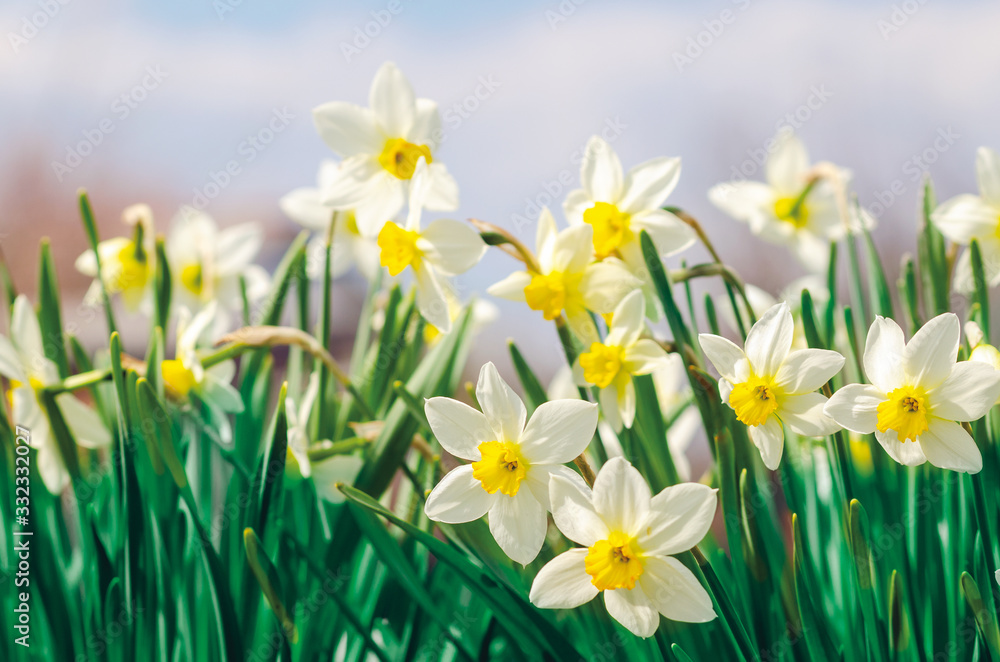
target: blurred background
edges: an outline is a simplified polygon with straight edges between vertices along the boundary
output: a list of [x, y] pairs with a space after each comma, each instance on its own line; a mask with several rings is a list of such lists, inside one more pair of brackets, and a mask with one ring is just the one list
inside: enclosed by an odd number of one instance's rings
[[[300, 228], [279, 210], [278, 198], [297, 186], [313, 185], [319, 160], [332, 156], [313, 128], [310, 109], [325, 101], [344, 100], [366, 105], [370, 81], [382, 61], [395, 60], [421, 97], [435, 99], [444, 115], [445, 143], [439, 154], [460, 185], [462, 203], [454, 218], [476, 217], [504, 226], [532, 244], [539, 206], [553, 205], [562, 224], [561, 201], [578, 183], [579, 154], [590, 135], [601, 132], [618, 151], [626, 168], [661, 154], [684, 158], [680, 184], [669, 202], [699, 217], [723, 255], [747, 280], [775, 294], [805, 270], [783, 249], [754, 240], [746, 227], [727, 218], [707, 203], [706, 190], [740, 172], [752, 179], [762, 179], [763, 147], [781, 125], [791, 125], [805, 141], [814, 160], [829, 160], [852, 169], [859, 200], [880, 219], [875, 237], [893, 279], [902, 253], [915, 250], [916, 204], [924, 170], [932, 175], [940, 199], [975, 190], [973, 163], [978, 145], [1000, 146], [996, 109], [1000, 100], [1000, 50], [995, 46], [1000, 7], [996, 2], [722, 0], [679, 2], [569, 0], [456, 3], [428, 0], [379, 0], [347, 3], [205, 0], [199, 2], [7, 0], [0, 7], [5, 44], [0, 49], [0, 242], [20, 290], [34, 294], [39, 239], [52, 236], [69, 322], [76, 316], [88, 281], [73, 270], [73, 260], [87, 247], [75, 200], [79, 186], [89, 190], [104, 238], [124, 234], [120, 211], [136, 201], [151, 204], [161, 232], [180, 206], [215, 192], [204, 208], [223, 226], [254, 220], [265, 225], [268, 237], [260, 263], [271, 269]], [[552, 325], [522, 304], [494, 301], [502, 315], [481, 337], [470, 367], [489, 359], [508, 367], [504, 338], [515, 338], [542, 375], [552, 375], [562, 358]], [[463, 297], [482, 292], [517, 266], [507, 255], [491, 250], [481, 265], [458, 280]], [[338, 333], [350, 336], [366, 284], [357, 274], [338, 280]], [[81, 337], [92, 346], [106, 342], [102, 323], [81, 328]], [[221, 185], [217, 175], [234, 159], [240, 172]], [[693, 264], [706, 256], [698, 247], [683, 256]]]

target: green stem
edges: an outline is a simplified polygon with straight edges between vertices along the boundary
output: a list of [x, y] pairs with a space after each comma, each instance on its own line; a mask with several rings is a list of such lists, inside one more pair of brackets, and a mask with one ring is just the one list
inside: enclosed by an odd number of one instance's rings
[[760, 661], [760, 657], [753, 646], [743, 623], [736, 613], [732, 603], [714, 570], [707, 559], [696, 545], [691, 551], [710, 588], [711, 592], [722, 612], [723, 619], [731, 636], [735, 638], [738, 647], [746, 660]]

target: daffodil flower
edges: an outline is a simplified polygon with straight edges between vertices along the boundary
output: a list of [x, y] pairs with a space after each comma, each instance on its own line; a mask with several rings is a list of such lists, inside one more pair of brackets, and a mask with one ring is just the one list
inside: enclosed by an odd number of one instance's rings
[[[97, 247], [104, 285], [110, 295], [120, 294], [128, 310], [135, 311], [148, 302], [155, 271], [155, 242], [152, 213], [146, 204], [137, 204], [126, 208], [123, 213], [123, 221], [133, 229], [132, 238], [118, 237], [100, 242]], [[91, 248], [78, 257], [75, 264], [76, 269], [85, 275], [96, 278], [98, 274], [97, 257]], [[85, 296], [88, 303], [99, 303], [102, 299], [101, 281], [95, 280]]]
[[395, 277], [409, 267], [415, 275], [417, 306], [422, 316], [444, 334], [451, 330], [451, 322], [447, 300], [439, 274], [449, 276], [463, 273], [478, 263], [487, 248], [478, 233], [471, 227], [458, 221], [447, 219], [439, 219], [430, 223], [425, 230], [420, 227], [421, 214], [430, 183], [428, 167], [421, 157], [417, 164], [410, 191], [409, 208], [405, 228], [393, 221], [386, 221], [378, 235], [377, 243], [380, 250], [380, 264], [388, 269], [390, 275]]
[[344, 496], [336, 487], [337, 483], [353, 483], [363, 465], [363, 460], [355, 455], [343, 454], [335, 454], [315, 462], [311, 461], [309, 453], [311, 449], [322, 449], [333, 443], [327, 440], [321, 440], [312, 445], [308, 431], [309, 421], [318, 396], [319, 386], [319, 372], [314, 372], [311, 376], [306, 390], [302, 397], [301, 403], [297, 405], [292, 396], [286, 396], [286, 414], [288, 426], [287, 441], [286, 475], [293, 481], [312, 478], [318, 497], [332, 503], [340, 503], [344, 501]]
[[[745, 284], [745, 292], [755, 317], [759, 317], [776, 304], [783, 302], [787, 303], [792, 314], [795, 325], [793, 340], [793, 348], [798, 349], [808, 348], [801, 312], [802, 291], [808, 289], [816, 311], [823, 311], [829, 300], [829, 292], [826, 285], [826, 277], [815, 274], [810, 274], [794, 280], [784, 287], [776, 298], [761, 288], [751, 284]], [[739, 328], [728, 297], [716, 297], [716, 307], [722, 317], [730, 327], [735, 330]], [[741, 298], [736, 300], [745, 324], [749, 319], [747, 307]]]
[[379, 268], [377, 247], [373, 237], [362, 237], [353, 210], [334, 210], [331, 205], [324, 203], [322, 192], [336, 180], [340, 166], [331, 160], [323, 160], [318, 171], [318, 187], [303, 187], [295, 189], [280, 199], [279, 206], [287, 216], [304, 227], [318, 233], [310, 240], [307, 250], [307, 273], [310, 278], [320, 278], [323, 273], [327, 250], [326, 240], [331, 223], [333, 223], [331, 249], [331, 276], [336, 279], [356, 265], [360, 273], [369, 281], [373, 280]]
[[676, 185], [680, 175], [680, 158], [655, 158], [637, 165], [625, 174], [617, 154], [607, 142], [598, 136], [593, 136], [587, 144], [581, 170], [582, 188], [569, 193], [564, 203], [564, 211], [571, 226], [585, 224], [593, 228], [593, 251], [598, 260], [614, 255], [621, 258], [635, 274], [648, 284], [649, 279], [639, 240], [639, 231], [646, 230], [661, 256], [672, 255], [690, 246], [696, 239], [692, 229], [670, 212], [660, 209]]
[[928, 461], [937, 467], [974, 474], [982, 469], [982, 458], [977, 444], [959, 423], [977, 420], [986, 414], [1000, 395], [1000, 373], [989, 364], [972, 361], [957, 362], [960, 337], [960, 322], [954, 313], [945, 313], [930, 320], [905, 343], [902, 329], [893, 320], [879, 316], [869, 329], [864, 356], [864, 369], [870, 384], [853, 384], [845, 386], [833, 394], [824, 411], [842, 426], [861, 435], [875, 433], [876, 438], [890, 456], [900, 464], [914, 466]]
[[[969, 360], [990, 365], [995, 369], [1000, 371], [1000, 350], [987, 342], [981, 329], [974, 321], [968, 321], [965, 326], [965, 332], [971, 349]], [[999, 397], [995, 404], [1000, 404], [1000, 399]]]
[[641, 637], [651, 637], [658, 628], [660, 615], [675, 621], [700, 623], [713, 620], [716, 616], [711, 598], [692, 572], [673, 556], [690, 549], [703, 539], [710, 527], [717, 507], [716, 490], [700, 484], [684, 483], [666, 488], [654, 496], [639, 472], [625, 458], [613, 458], [602, 467], [592, 488], [554, 475], [550, 483], [550, 498], [555, 524], [565, 536], [582, 547], [561, 554], [545, 565], [534, 579], [529, 595], [530, 601], [539, 608], [568, 609], [585, 604], [602, 592], [608, 613], [634, 634]]
[[847, 230], [839, 213], [834, 188], [828, 180], [811, 177], [808, 154], [803, 144], [790, 130], [784, 130], [776, 136], [765, 165], [766, 183], [747, 181], [735, 181], [717, 185], [709, 190], [709, 199], [717, 207], [736, 220], [747, 223], [754, 234], [772, 243], [787, 246], [807, 268], [813, 271], [822, 271], [827, 268], [830, 242], [840, 239]]
[[546, 530], [546, 512], [549, 507], [549, 478], [556, 475], [583, 485], [582, 479], [564, 464], [572, 461], [585, 450], [594, 434], [598, 419], [597, 405], [580, 400], [556, 400], [539, 405], [529, 421], [523, 403], [501, 377], [492, 363], [486, 363], [480, 373], [476, 393], [482, 412], [450, 398], [437, 397], [426, 400], [425, 410], [431, 429], [443, 448], [453, 455], [472, 463], [451, 470], [428, 496], [424, 511], [430, 519], [447, 523], [466, 523], [488, 514], [490, 529], [499, 546], [514, 561], [526, 565], [536, 557], [544, 541]]
[[313, 118], [320, 136], [333, 151], [344, 159], [336, 177], [324, 189], [325, 201], [336, 209], [355, 209], [359, 226], [365, 236], [374, 236], [387, 219], [395, 217], [404, 204], [407, 186], [415, 174], [418, 160], [422, 157], [429, 165], [425, 207], [435, 211], [450, 211], [458, 208], [458, 187], [445, 166], [436, 160], [436, 151], [443, 134], [437, 104], [430, 100], [416, 97], [410, 84], [393, 63], [388, 62], [379, 69], [372, 84], [368, 109], [344, 102], [328, 102], [313, 110]]
[[722, 399], [735, 411], [737, 419], [747, 427], [751, 439], [760, 452], [765, 466], [773, 471], [778, 468], [784, 444], [784, 424], [799, 435], [818, 437], [833, 433], [838, 426], [822, 411], [828, 399], [816, 391], [841, 370], [845, 358], [835, 351], [816, 349], [792, 350], [794, 324], [788, 304], [781, 303], [768, 310], [751, 329], [747, 336], [745, 351], [727, 339], [711, 334], [699, 335], [702, 350], [721, 375], [719, 386]]
[[197, 348], [203, 337], [212, 328], [218, 305], [213, 301], [205, 308], [192, 317], [186, 308], [180, 308], [176, 327], [177, 337], [175, 358], [161, 361], [161, 374], [169, 393], [176, 399], [185, 401], [192, 392], [209, 405], [213, 405], [223, 412], [236, 413], [243, 411], [243, 404], [241, 396], [231, 383], [235, 373], [235, 363], [231, 360], [224, 361], [205, 369], [197, 353]]
[[[974, 238], [980, 247], [986, 281], [991, 287], [1000, 284], [1000, 154], [988, 147], [979, 147], [976, 160], [976, 175], [980, 195], [963, 194], [952, 198], [941, 204], [931, 215], [931, 220], [943, 235], [953, 242], [967, 247]], [[974, 287], [970, 252], [965, 250], [956, 265], [954, 280], [956, 289], [961, 292], [968, 293], [973, 291]]]
[[593, 228], [589, 225], [576, 226], [557, 232], [554, 219], [548, 209], [543, 209], [539, 218], [536, 236], [536, 246], [539, 271], [518, 271], [487, 289], [490, 294], [507, 299], [526, 302], [531, 309], [541, 311], [546, 320], [553, 320], [564, 314], [572, 330], [583, 342], [590, 342], [598, 337], [588, 311], [600, 314], [611, 313], [624, 296], [642, 284], [619, 259], [611, 258], [594, 264], [592, 249]]
[[[30, 431], [30, 442], [37, 452], [35, 463], [46, 487], [53, 494], [59, 494], [68, 485], [69, 477], [60, 450], [40, 400], [40, 391], [60, 382], [57, 366], [45, 356], [43, 340], [37, 316], [24, 294], [15, 299], [11, 319], [11, 338], [0, 336], [0, 374], [9, 380], [8, 398], [14, 423]], [[97, 448], [110, 445], [112, 437], [99, 415], [70, 393], [61, 393], [54, 399], [76, 443], [85, 448]]]
[[[220, 230], [209, 215], [190, 207], [183, 207], [174, 220], [172, 230], [167, 240], [166, 251], [175, 284], [173, 290], [176, 303], [197, 312], [216, 300], [236, 311], [242, 307], [240, 277], [246, 279], [247, 298], [252, 302], [265, 296], [269, 287], [270, 278], [264, 269], [252, 263], [263, 243], [263, 229], [256, 224], [248, 223], [234, 226]], [[220, 333], [227, 322], [227, 318], [220, 309], [218, 319]]]
[[625, 297], [614, 310], [608, 336], [602, 341], [596, 340], [590, 344], [589, 349], [580, 355], [575, 370], [581, 384], [598, 386], [601, 409], [609, 423], [616, 430], [631, 428], [635, 416], [636, 396], [632, 376], [649, 374], [667, 361], [667, 352], [653, 340], [641, 337], [645, 324], [645, 304], [642, 292], [635, 290]]

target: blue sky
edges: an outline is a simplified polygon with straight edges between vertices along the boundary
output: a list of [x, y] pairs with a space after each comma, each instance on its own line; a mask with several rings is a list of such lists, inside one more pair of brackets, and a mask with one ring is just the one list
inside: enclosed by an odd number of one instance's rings
[[[399, 10], [358, 53], [344, 53], [356, 34], [389, 8], [389, 0], [349, 3], [242, 1], [220, 17], [212, 2], [68, 2], [15, 51], [9, 40], [51, 0], [9, 0], [0, 7], [0, 24], [8, 42], [0, 51], [0, 138], [7, 147], [0, 156], [0, 192], [10, 211], [0, 221], [5, 251], [24, 273], [33, 274], [34, 248], [40, 235], [57, 233], [68, 280], [70, 259], [85, 246], [74, 215], [73, 193], [81, 185], [93, 191], [109, 233], [122, 206], [148, 200], [162, 225], [230, 160], [239, 160], [242, 169], [208, 209], [223, 225], [250, 220], [265, 223], [273, 239], [267, 262], [296, 230], [277, 208], [277, 198], [294, 187], [312, 183], [319, 160], [331, 156], [312, 128], [309, 110], [335, 98], [365, 104], [370, 79], [382, 61], [394, 59], [421, 95], [437, 100], [444, 112], [468, 101], [485, 78], [496, 87], [463, 117], [454, 110], [441, 157], [459, 182], [463, 200], [455, 218], [475, 216], [509, 227], [551, 191], [557, 209], [569, 188], [553, 185], [566, 170], [576, 180], [572, 156], [594, 132], [620, 126], [614, 145], [626, 167], [657, 155], [682, 156], [683, 174], [671, 201], [700, 217], [737, 269], [774, 293], [802, 271], [782, 250], [762, 244], [709, 205], [704, 192], [753, 156], [790, 114], [813, 157], [852, 168], [860, 201], [871, 206], [897, 188], [875, 234], [891, 266], [912, 247], [918, 180], [926, 167], [943, 197], [974, 190], [973, 159], [978, 145], [1000, 146], [1000, 127], [995, 120], [1000, 94], [1000, 52], [994, 35], [1000, 11], [996, 3], [874, 2], [751, 0], [672, 3], [599, 0], [501, 3], [400, 0]], [[512, 304], [499, 303], [506, 316], [492, 334], [528, 338], [549, 327]], [[507, 257], [492, 254], [462, 282], [464, 292], [480, 291], [515, 267]], [[114, 127], [79, 165], [59, 178], [53, 166], [102, 122]], [[284, 129], [250, 159], [240, 146], [266, 126], [275, 112], [293, 116]], [[25, 192], [26, 181], [44, 203], [44, 214]]]

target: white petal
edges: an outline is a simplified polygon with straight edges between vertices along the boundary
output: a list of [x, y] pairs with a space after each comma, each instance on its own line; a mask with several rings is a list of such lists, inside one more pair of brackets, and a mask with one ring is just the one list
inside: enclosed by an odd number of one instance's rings
[[408, 141], [420, 145], [425, 145], [431, 148], [432, 152], [436, 149], [443, 134], [441, 128], [441, 118], [437, 103], [429, 99], [417, 98], [415, 104], [415, 120], [406, 137]]
[[969, 194], [963, 194], [946, 200], [932, 212], [931, 218], [933, 223], [944, 236], [953, 242], [967, 246], [973, 239], [980, 239], [995, 232], [998, 212], [997, 207], [984, 201], [981, 197]]
[[808, 155], [803, 144], [794, 134], [791, 130], [786, 129], [780, 132], [776, 138], [774, 148], [765, 164], [766, 176], [768, 183], [784, 195], [792, 195], [798, 193], [805, 184], [805, 176], [809, 167]]
[[39, 322], [34, 309], [25, 295], [20, 295], [15, 298], [11, 319], [10, 338], [20, 355], [22, 364], [28, 373], [29, 377], [44, 371], [44, 365], [49, 360], [45, 357]]
[[973, 361], [964, 361], [956, 364], [952, 370], [950, 376], [940, 385], [928, 393], [930, 408], [934, 416], [953, 421], [971, 421], [979, 419], [987, 413], [1000, 395], [1000, 373], [990, 364]]
[[22, 364], [22, 359], [18, 352], [10, 340], [3, 336], [0, 336], [0, 374], [9, 378], [25, 384], [28, 382], [28, 378], [24, 371]]
[[978, 187], [983, 198], [986, 202], [994, 207], [1000, 207], [1000, 154], [988, 147], [981, 147], [977, 150], [976, 167], [976, 172]]
[[746, 360], [746, 355], [742, 349], [730, 341], [720, 336], [705, 333], [699, 335], [699, 341], [704, 352], [709, 360], [722, 377], [731, 382], [738, 382], [736, 371], [737, 363]]
[[304, 187], [295, 189], [284, 196], [279, 201], [279, 206], [287, 216], [304, 227], [317, 231], [324, 231], [328, 228], [334, 213], [330, 206], [323, 204], [320, 190], [315, 188]]
[[631, 379], [616, 387], [617, 395], [617, 403], [618, 411], [624, 427], [631, 428], [634, 422], [636, 409], [636, 404], [637, 400], [633, 381]]
[[511, 274], [507, 277], [491, 286], [487, 290], [488, 293], [494, 296], [515, 301], [525, 301], [524, 289], [530, 284], [532, 277], [527, 271], [519, 271]]
[[631, 215], [641, 211], [659, 209], [677, 185], [681, 170], [681, 159], [677, 157], [658, 157], [637, 165], [630, 170], [624, 182], [624, 191], [620, 204], [620, 210]]
[[416, 277], [416, 301], [419, 313], [442, 333], [448, 333], [451, 329], [451, 319], [447, 299], [438, 277], [435, 273], [433, 268], [426, 265], [422, 265], [414, 270]]
[[635, 290], [624, 297], [614, 310], [610, 329], [605, 344], [627, 347], [635, 343], [638, 339], [644, 326], [645, 318], [645, 302], [641, 291]]
[[764, 465], [772, 471], [778, 468], [783, 451], [784, 433], [780, 422], [776, 416], [769, 416], [764, 424], [747, 428], [750, 438], [760, 452]]
[[36, 465], [46, 487], [51, 494], [58, 495], [66, 488], [70, 481], [70, 477], [61, 458], [59, 449], [53, 444], [39, 448], [35, 459]]
[[583, 213], [594, 205], [594, 201], [592, 201], [584, 189], [576, 189], [568, 193], [563, 203], [563, 207], [564, 213], [568, 222], [571, 226], [583, 224]]
[[650, 236], [660, 256], [670, 256], [682, 251], [695, 243], [697, 237], [693, 229], [670, 212], [658, 209], [641, 213], [632, 218], [632, 224], [634, 231], [645, 230]]
[[586, 267], [580, 286], [586, 308], [596, 313], [601, 314], [613, 312], [614, 308], [622, 298], [642, 284], [621, 262], [607, 259], [599, 263], [593, 264]]
[[717, 509], [717, 490], [697, 483], [683, 483], [666, 488], [652, 498], [649, 512], [638, 539], [639, 544], [645, 555], [671, 555], [686, 551], [698, 544], [709, 531]]
[[377, 129], [374, 116], [371, 110], [352, 104], [343, 102], [329, 102], [314, 108], [312, 112], [314, 123], [321, 138], [337, 155], [345, 158], [359, 154], [378, 154], [382, 149], [385, 138], [381, 136]]
[[908, 375], [925, 388], [932, 388], [944, 382], [949, 376], [956, 361], [961, 332], [959, 318], [954, 313], [945, 313], [930, 320], [919, 329], [906, 345], [903, 354], [905, 370]]
[[262, 246], [264, 238], [263, 228], [259, 225], [254, 223], [245, 223], [222, 230], [218, 233], [214, 248], [217, 258], [216, 267], [218, 275], [226, 275], [230, 274], [239, 275], [254, 259]]
[[562, 464], [532, 464], [528, 469], [524, 479], [532, 493], [546, 511], [551, 511], [551, 506], [549, 489], [552, 478], [557, 476], [577, 484], [579, 488], [589, 493], [589, 489], [580, 474]]
[[816, 349], [805, 349], [791, 352], [782, 364], [777, 374], [776, 381], [778, 385], [785, 393], [792, 394], [805, 393], [819, 389], [841, 370], [846, 359], [836, 351]]
[[745, 346], [746, 355], [757, 375], [776, 375], [779, 368], [786, 358], [791, 347], [794, 333], [794, 324], [788, 304], [782, 302], [768, 310], [754, 325], [748, 333]]
[[547, 524], [545, 510], [529, 489], [519, 489], [515, 496], [511, 497], [501, 495], [495, 501], [488, 516], [490, 530], [499, 546], [509, 558], [523, 565], [531, 563], [536, 557], [544, 542]]
[[581, 454], [586, 449], [594, 435], [598, 419], [598, 408], [596, 404], [577, 399], [549, 401], [542, 404], [534, 411], [521, 436], [520, 449], [529, 464], [560, 464], [570, 462]]
[[690, 570], [674, 557], [654, 557], [643, 560], [644, 571], [639, 579], [639, 583], [650, 602], [664, 617], [674, 621], [698, 623], [712, 621], [716, 616], [712, 600], [705, 589]]
[[709, 190], [708, 197], [713, 204], [725, 213], [737, 220], [746, 222], [751, 218], [770, 212], [769, 208], [773, 207], [774, 191], [767, 185], [759, 182], [743, 181], [735, 181], [716, 185]]
[[598, 396], [601, 411], [605, 420], [615, 432], [621, 431], [624, 426], [618, 403], [619, 397], [616, 385], [613, 383], [607, 387], [600, 390]]
[[207, 373], [200, 386], [204, 398], [223, 411], [230, 413], [240, 413], [245, 409], [240, 392], [229, 383], [220, 380]]
[[523, 402], [500, 376], [493, 362], [488, 362], [481, 368], [476, 391], [477, 399], [498, 441], [508, 441], [517, 442], [521, 441], [527, 415]]
[[919, 445], [928, 462], [940, 468], [969, 473], [977, 473], [983, 469], [982, 456], [976, 443], [960, 424], [933, 417], [929, 422], [929, 429], [919, 436]]
[[99, 414], [69, 393], [62, 393], [55, 398], [64, 419], [77, 444], [85, 448], [97, 448], [111, 445], [112, 437]]
[[485, 515], [499, 497], [487, 493], [480, 482], [473, 477], [473, 469], [469, 464], [452, 470], [441, 480], [428, 496], [425, 506], [425, 513], [429, 519], [447, 523], [463, 523], [476, 520]]
[[827, 403], [827, 398], [820, 393], [812, 392], [795, 395], [784, 395], [779, 400], [779, 408], [777, 413], [782, 421], [794, 432], [801, 435], [815, 437], [830, 435], [837, 431], [840, 427], [834, 420], [824, 413], [824, 407]]
[[456, 275], [467, 271], [477, 264], [487, 249], [478, 232], [470, 226], [455, 220], [440, 219], [433, 222], [422, 232], [417, 244], [426, 259], [433, 264], [438, 271], [448, 275]]
[[894, 320], [877, 315], [868, 332], [863, 361], [866, 375], [869, 381], [884, 394], [902, 385], [904, 378], [904, 339], [902, 330]]
[[631, 375], [644, 375], [652, 373], [663, 365], [667, 360], [668, 355], [661, 345], [650, 339], [641, 339], [626, 349], [624, 356], [624, 367]]
[[587, 549], [573, 549], [555, 557], [540, 570], [533, 581], [529, 596], [531, 603], [537, 607], [548, 609], [571, 609], [587, 603], [599, 594], [599, 590], [593, 585], [591, 576], [585, 571], [585, 559], [588, 553]]
[[607, 538], [610, 532], [609, 527], [594, 508], [592, 491], [581, 481], [574, 480], [561, 476], [552, 476], [549, 482], [550, 503], [554, 521], [557, 527], [567, 538], [586, 547], [590, 547], [599, 540]]
[[433, 397], [425, 401], [425, 413], [435, 437], [444, 449], [453, 455], [466, 460], [476, 461], [482, 458], [477, 446], [483, 442], [493, 440], [493, 432], [485, 416], [480, 412], [467, 404], [445, 397]]
[[548, 207], [544, 207], [540, 213], [537, 223], [536, 234], [536, 250], [541, 252], [543, 246], [554, 240], [558, 233], [555, 220], [551, 212]]
[[659, 624], [659, 614], [644, 593], [639, 583], [632, 590], [624, 588], [604, 592], [605, 605], [609, 614], [631, 632], [637, 636], [647, 638], [654, 634]]
[[457, 209], [459, 205], [459, 192], [457, 183], [442, 163], [431, 163], [428, 168], [428, 185], [423, 202], [426, 209], [437, 211], [451, 211]]
[[625, 458], [613, 458], [602, 467], [596, 477], [593, 492], [593, 503], [595, 509], [609, 528], [633, 535], [638, 533], [650, 508], [651, 491], [639, 472]]
[[394, 138], [407, 136], [416, 118], [416, 99], [411, 85], [392, 62], [387, 62], [380, 67], [373, 81], [369, 97], [369, 104], [378, 124], [388, 137]]
[[927, 459], [919, 443], [912, 441], [908, 441], [900, 442], [895, 431], [889, 428], [886, 432], [875, 431], [876, 438], [885, 450], [889, 456], [897, 462], [906, 466], [915, 466], [924, 463]]
[[365, 174], [369, 175], [363, 186], [358, 187], [356, 195], [349, 202], [345, 199], [339, 206], [328, 195], [327, 202], [340, 209], [354, 209], [357, 225], [362, 236], [375, 239], [378, 233], [388, 220], [395, 218], [404, 205], [406, 186], [403, 182], [384, 170], [372, 170], [370, 161], [365, 167]]
[[543, 271], [555, 271], [575, 273], [583, 270], [592, 259], [592, 245], [593, 229], [589, 224], [567, 228], [557, 234], [551, 242], [547, 242], [539, 255], [539, 261]]
[[320, 498], [335, 504], [344, 502], [345, 498], [342, 492], [336, 487], [338, 483], [352, 485], [364, 464], [364, 460], [360, 457], [345, 455], [335, 455], [331, 457], [311, 465], [311, 479]]
[[875, 431], [877, 424], [877, 406], [888, 398], [876, 386], [863, 384], [850, 384], [842, 387], [832, 394], [824, 407], [824, 412], [838, 424], [848, 430], [861, 434], [870, 434]]
[[591, 200], [607, 202], [613, 204], [617, 203], [621, 196], [623, 188], [623, 176], [622, 167], [618, 157], [611, 146], [599, 136], [593, 136], [587, 143], [581, 170], [581, 178], [583, 186]]

